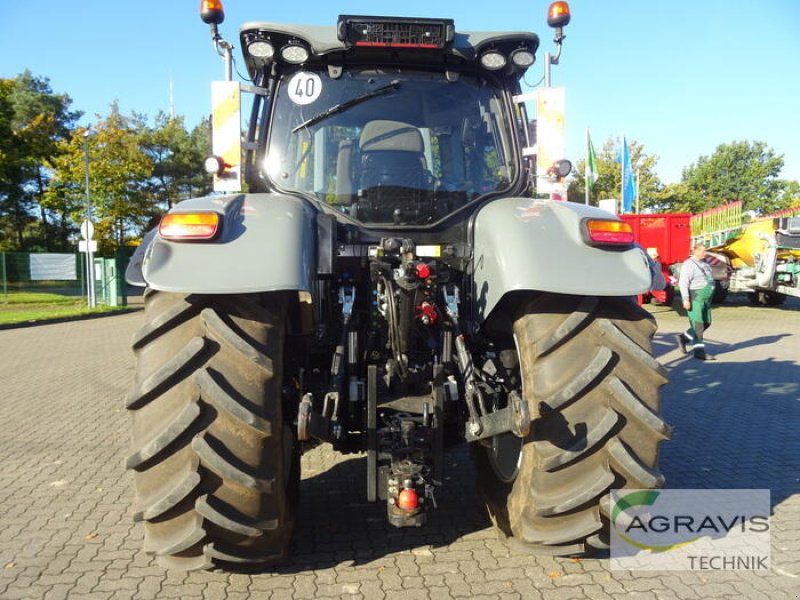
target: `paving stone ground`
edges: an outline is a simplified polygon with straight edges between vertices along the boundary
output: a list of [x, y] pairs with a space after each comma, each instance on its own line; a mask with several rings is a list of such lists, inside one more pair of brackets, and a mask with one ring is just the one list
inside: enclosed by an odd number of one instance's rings
[[675, 428], [673, 440], [663, 445], [662, 466], [669, 488], [768, 488], [772, 490], [772, 570], [768, 575], [751, 572], [623, 572], [610, 570], [607, 558], [573, 560], [514, 553], [498, 540], [480, 506], [467, 453], [462, 447], [448, 453], [447, 483], [428, 525], [420, 530], [393, 530], [385, 524], [382, 507], [364, 502], [364, 457], [335, 455], [323, 446], [304, 455], [299, 524], [290, 561], [273, 572], [253, 574], [167, 572], [141, 551], [142, 533], [131, 521], [132, 487], [123, 465], [128, 446], [128, 419], [122, 404], [133, 375], [129, 342], [142, 317], [140, 313], [0, 332], [0, 600], [25, 599], [275, 598], [382, 598], [585, 599], [800, 598], [800, 302], [792, 301], [780, 308], [755, 308], [735, 299], [715, 311], [708, 345], [720, 360], [702, 364], [678, 353], [673, 335], [685, 326], [683, 317], [663, 307], [652, 308], [661, 327], [655, 341], [656, 353], [672, 377], [664, 392], [664, 413]]

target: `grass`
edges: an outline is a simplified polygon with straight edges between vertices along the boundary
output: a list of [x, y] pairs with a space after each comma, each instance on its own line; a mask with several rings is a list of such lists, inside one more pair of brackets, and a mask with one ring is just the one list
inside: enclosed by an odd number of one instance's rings
[[80, 296], [66, 296], [50, 293], [20, 292], [0, 297], [0, 325], [39, 321], [40, 320], [75, 317], [93, 314], [100, 314], [123, 310], [128, 307], [114, 307], [100, 306], [91, 310], [86, 307], [86, 299]]
[[81, 297], [67, 296], [51, 293], [23, 292], [15, 292], [2, 297], [0, 300], [0, 305], [4, 304], [13, 305], [23, 305], [60, 304], [58, 305], [79, 303], [86, 301]]

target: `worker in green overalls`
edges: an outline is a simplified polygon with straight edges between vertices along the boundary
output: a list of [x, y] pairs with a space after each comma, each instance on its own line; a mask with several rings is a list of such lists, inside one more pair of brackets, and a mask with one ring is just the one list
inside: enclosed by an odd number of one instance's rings
[[711, 324], [711, 306], [715, 288], [715, 283], [710, 264], [705, 261], [706, 247], [700, 243], [693, 247], [691, 256], [682, 265], [679, 278], [679, 286], [684, 308], [688, 311], [688, 316], [690, 324], [688, 331], [678, 335], [678, 343], [683, 353], [687, 353], [689, 343], [692, 349], [694, 357], [700, 360], [714, 360], [714, 357], [705, 351], [704, 334]]

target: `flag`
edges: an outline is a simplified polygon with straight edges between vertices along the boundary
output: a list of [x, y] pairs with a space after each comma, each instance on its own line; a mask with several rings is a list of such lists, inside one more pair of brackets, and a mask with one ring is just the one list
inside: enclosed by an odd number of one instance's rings
[[631, 158], [626, 138], [623, 136], [623, 143], [621, 157], [622, 180], [621, 187], [622, 214], [632, 212], [635, 195], [634, 173], [631, 164]]
[[596, 161], [596, 155], [591, 140], [589, 131], [587, 128], [587, 156], [585, 169], [586, 187], [587, 190], [591, 190], [592, 185], [598, 180], [599, 176]]

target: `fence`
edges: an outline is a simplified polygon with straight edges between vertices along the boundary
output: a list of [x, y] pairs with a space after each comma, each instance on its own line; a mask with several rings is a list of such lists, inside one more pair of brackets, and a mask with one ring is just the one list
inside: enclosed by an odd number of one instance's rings
[[691, 231], [693, 237], [716, 234], [723, 232], [728, 232], [741, 228], [742, 224], [742, 201], [736, 201], [701, 212], [691, 217]]
[[[9, 303], [13, 294], [50, 294], [63, 297], [86, 298], [86, 259], [84, 254], [76, 253], [26, 253], [0, 252], [0, 303]], [[122, 255], [116, 258], [95, 257], [94, 273], [96, 282], [95, 286], [97, 303], [112, 306], [123, 306], [127, 303], [126, 288], [123, 277], [128, 258]]]

